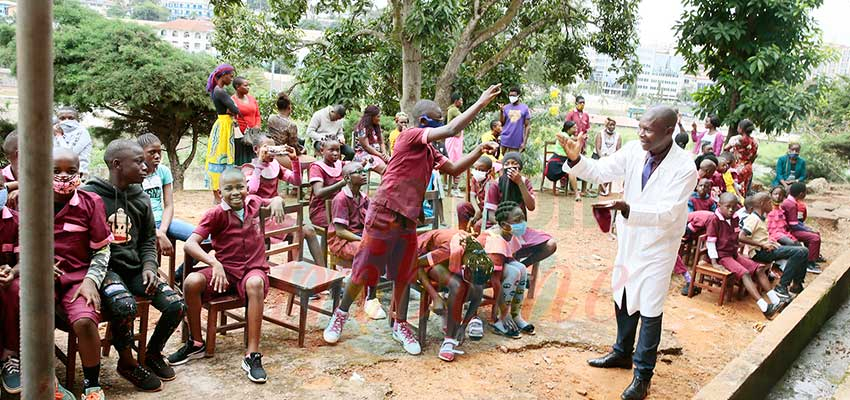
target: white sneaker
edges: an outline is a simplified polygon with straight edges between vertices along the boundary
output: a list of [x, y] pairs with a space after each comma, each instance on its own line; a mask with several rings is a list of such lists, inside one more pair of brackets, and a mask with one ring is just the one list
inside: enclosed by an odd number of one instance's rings
[[467, 327], [467, 335], [470, 339], [474, 341], [478, 341], [482, 339], [484, 335], [484, 329], [482, 320], [477, 316], [472, 318]]
[[332, 315], [328, 324], [323, 333], [323, 338], [326, 343], [332, 344], [338, 342], [343, 328], [348, 318], [348, 313], [342, 311], [338, 309]]
[[367, 300], [365, 303], [365, 312], [371, 319], [376, 320], [385, 319], [387, 316], [381, 305], [380, 301], [376, 297], [375, 299]]
[[392, 335], [393, 339], [394, 339], [402, 344], [405, 351], [412, 355], [417, 355], [421, 353], [421, 348], [408, 322], [396, 322], [394, 325]]

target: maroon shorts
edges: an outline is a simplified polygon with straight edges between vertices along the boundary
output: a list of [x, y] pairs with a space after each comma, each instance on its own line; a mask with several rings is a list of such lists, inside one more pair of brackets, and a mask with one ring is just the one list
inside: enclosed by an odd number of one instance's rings
[[17, 352], [20, 348], [20, 318], [19, 320], [20, 307], [19, 290], [20, 280], [15, 278], [6, 288], [0, 288], [0, 330], [0, 349], [12, 350]]
[[85, 299], [79, 296], [72, 302], [71, 300], [82, 284], [82, 280], [78, 283], [74, 284], [68, 288], [57, 289], [56, 296], [57, 302], [61, 303], [62, 309], [71, 325], [84, 318], [90, 319], [97, 324], [101, 321], [101, 314], [95, 309], [93, 305], [87, 305]]
[[343, 260], [352, 261], [355, 257], [358, 251], [361, 242], [357, 241], [358, 242], [349, 241], [333, 236], [328, 239], [328, 251], [335, 256]]
[[371, 286], [376, 285], [382, 275], [386, 274], [387, 278], [398, 283], [409, 284], [416, 275], [415, 263], [417, 256], [417, 244], [416, 225], [414, 221], [410, 220], [398, 213], [375, 203], [369, 207], [366, 217], [366, 224], [359, 251], [353, 260], [351, 280], [356, 284]]
[[212, 267], [207, 267], [195, 272], [202, 274], [206, 279], [207, 284], [201, 299], [206, 302], [218, 296], [228, 294], [236, 293], [241, 300], [246, 300], [246, 284], [249, 278], [256, 276], [263, 280], [264, 299], [267, 295], [269, 290], [269, 285], [268, 270], [262, 267], [248, 269], [240, 279], [225, 271], [225, 275], [228, 283], [227, 290], [223, 293], [216, 293], [212, 285]]
[[762, 265], [742, 255], [738, 255], [734, 257], [721, 257], [718, 261], [721, 265], [731, 272], [735, 274], [736, 277], [740, 279], [746, 274], [752, 274]]

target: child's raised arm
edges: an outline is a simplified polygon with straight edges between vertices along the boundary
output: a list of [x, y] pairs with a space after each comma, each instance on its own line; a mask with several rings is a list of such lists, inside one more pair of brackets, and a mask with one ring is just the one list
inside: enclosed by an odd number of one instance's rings
[[[501, 93], [501, 84], [497, 84], [491, 86], [483, 92], [478, 101], [471, 106], [448, 124], [437, 128], [430, 128], [427, 139], [429, 143], [441, 140], [456, 135], [472, 122], [476, 115], [486, 106]], [[417, 122], [423, 116], [413, 116]]]

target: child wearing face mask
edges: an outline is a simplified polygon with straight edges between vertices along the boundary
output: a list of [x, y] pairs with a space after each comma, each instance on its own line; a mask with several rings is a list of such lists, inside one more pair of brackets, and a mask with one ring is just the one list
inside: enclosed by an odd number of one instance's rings
[[475, 163], [470, 171], [472, 178], [470, 182], [470, 194], [476, 199], [472, 202], [461, 201], [457, 207], [459, 230], [469, 232], [471, 228], [474, 232], [480, 232], [481, 228], [481, 221], [484, 209], [486, 189], [488, 185], [492, 184], [493, 172], [493, 165], [491, 159], [484, 154]]
[[517, 202], [507, 201], [500, 204], [495, 213], [495, 219], [497, 224], [482, 232], [479, 239], [494, 265], [494, 272], [491, 285], [500, 285], [502, 289], [501, 295], [498, 301], [498, 320], [490, 325], [496, 334], [512, 338], [520, 338], [523, 333], [532, 335], [536, 332], [534, 326], [523, 319], [520, 312], [522, 307], [524, 293], [528, 283], [527, 271], [525, 265], [517, 260], [517, 254], [522, 246], [522, 238], [528, 229], [523, 208]]

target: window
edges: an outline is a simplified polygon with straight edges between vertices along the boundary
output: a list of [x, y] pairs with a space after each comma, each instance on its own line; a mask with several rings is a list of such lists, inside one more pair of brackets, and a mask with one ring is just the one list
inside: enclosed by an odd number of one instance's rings
[[194, 48], [196, 49], [200, 49], [200, 43], [196, 43], [198, 42], [194, 43]]
[[184, 32], [184, 38], [189, 38], [191, 37], [191, 33], [189, 32]]
[[188, 42], [184, 42], [184, 49], [189, 50], [190, 48], [190, 43]]
[[195, 36], [196, 39], [201, 39], [201, 33], [196, 33]]
[[176, 37], [178, 36], [177, 31], [172, 31], [172, 37]]

